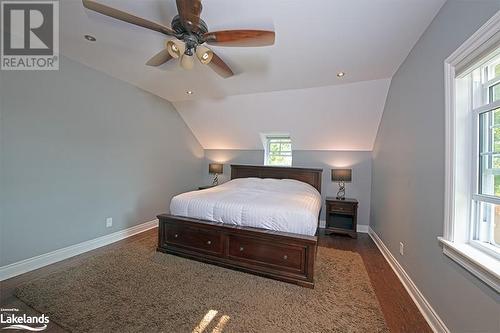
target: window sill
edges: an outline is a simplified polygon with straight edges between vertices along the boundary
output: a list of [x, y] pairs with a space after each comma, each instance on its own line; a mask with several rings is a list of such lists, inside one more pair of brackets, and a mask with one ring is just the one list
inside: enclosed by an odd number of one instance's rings
[[487, 254], [468, 244], [451, 242], [439, 236], [438, 239], [443, 245], [443, 253], [466, 269], [491, 287], [497, 292], [500, 292], [500, 261], [492, 256]]

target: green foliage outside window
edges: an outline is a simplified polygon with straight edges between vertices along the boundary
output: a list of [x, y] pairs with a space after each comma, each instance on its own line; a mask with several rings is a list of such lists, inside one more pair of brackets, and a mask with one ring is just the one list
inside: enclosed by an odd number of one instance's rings
[[[495, 127], [493, 130], [494, 142], [494, 152], [500, 152], [500, 128]], [[491, 96], [490, 100], [495, 101], [500, 99], [500, 84], [491, 87]], [[500, 175], [494, 175], [494, 190], [495, 196], [500, 196]], [[500, 125], [500, 113], [497, 109], [494, 113], [494, 125]], [[500, 168], [500, 157], [496, 156], [493, 160], [493, 168]], [[500, 76], [500, 64], [495, 66], [495, 77]]]
[[267, 165], [271, 165], [292, 166], [292, 151], [291, 142], [290, 138], [268, 138], [268, 148]]
[[[500, 127], [493, 127], [493, 146], [495, 152], [500, 152]], [[494, 175], [494, 192], [495, 196], [500, 196], [500, 175]], [[494, 113], [493, 126], [500, 126], [500, 110], [496, 110], [492, 112]], [[493, 169], [500, 169], [500, 156], [494, 156], [493, 161]], [[497, 68], [500, 68], [498, 65]]]

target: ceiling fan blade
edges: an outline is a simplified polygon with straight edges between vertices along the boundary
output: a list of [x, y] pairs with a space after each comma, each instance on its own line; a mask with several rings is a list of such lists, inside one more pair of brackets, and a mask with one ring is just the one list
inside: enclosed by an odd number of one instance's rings
[[257, 46], [264, 46], [273, 45], [275, 41], [275, 32], [271, 31], [259, 30], [228, 30], [224, 31], [208, 32], [203, 36], [205, 40], [209, 45], [222, 46], [250, 47]]
[[168, 53], [167, 49], [164, 49], [155, 55], [150, 59], [148, 61], [146, 64], [148, 66], [159, 66], [165, 63], [171, 59], [172, 59], [172, 56]]
[[160, 24], [144, 19], [120, 10], [98, 3], [92, 0], [82, 0], [84, 7], [110, 17], [129, 23], [162, 33], [166, 35], [175, 35], [175, 32], [169, 28]]
[[208, 64], [214, 71], [222, 77], [224, 78], [228, 78], [234, 75], [234, 73], [224, 61], [214, 53], [212, 59]]
[[186, 30], [196, 32], [200, 29], [199, 28], [200, 16], [202, 11], [202, 7], [201, 0], [176, 0], [177, 7], [180, 19], [182, 24]]

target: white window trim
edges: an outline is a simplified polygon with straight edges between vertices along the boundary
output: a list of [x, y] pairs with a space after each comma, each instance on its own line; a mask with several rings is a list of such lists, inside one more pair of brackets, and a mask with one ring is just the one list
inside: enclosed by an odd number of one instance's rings
[[490, 269], [499, 263], [492, 257], [479, 250], [474, 247], [464, 243], [457, 243], [446, 240], [441, 237], [437, 237], [443, 245], [443, 253], [466, 269], [479, 278], [499, 293], [498, 282], [500, 278], [499, 271]]
[[[500, 17], [500, 10], [451, 55], [444, 61], [445, 89], [445, 191], [444, 232], [443, 237], [437, 237], [443, 245], [443, 253], [500, 293], [500, 265], [498, 260], [468, 243], [468, 237], [463, 229], [459, 229], [460, 224], [456, 223], [456, 218], [465, 218], [456, 213], [457, 209], [463, 209], [456, 202], [464, 199], [457, 195], [457, 187], [464, 191], [467, 186], [472, 186], [472, 184], [457, 183], [460, 174], [465, 173], [470, 175], [474, 164], [465, 162], [467, 156], [471, 156], [472, 143], [467, 148], [465, 153], [457, 152], [455, 148], [460, 139], [456, 135], [457, 110], [455, 101], [456, 77], [457, 72], [464, 72], [471, 62], [500, 42]], [[464, 161], [458, 168], [456, 160]], [[473, 129], [467, 128], [470, 136]], [[465, 205], [471, 202], [465, 199]]]

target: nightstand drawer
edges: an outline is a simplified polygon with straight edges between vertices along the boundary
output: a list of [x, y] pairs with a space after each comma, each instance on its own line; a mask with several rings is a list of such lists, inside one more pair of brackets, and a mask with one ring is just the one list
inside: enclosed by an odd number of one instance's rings
[[331, 212], [347, 213], [351, 214], [354, 213], [355, 209], [355, 205], [354, 205], [350, 203], [342, 203], [336, 202], [332, 204], [329, 204], [328, 211]]
[[326, 200], [326, 233], [337, 233], [346, 234], [354, 238], [357, 238], [357, 215], [358, 201], [355, 199], [350, 199], [340, 200], [335, 198], [327, 197]]

